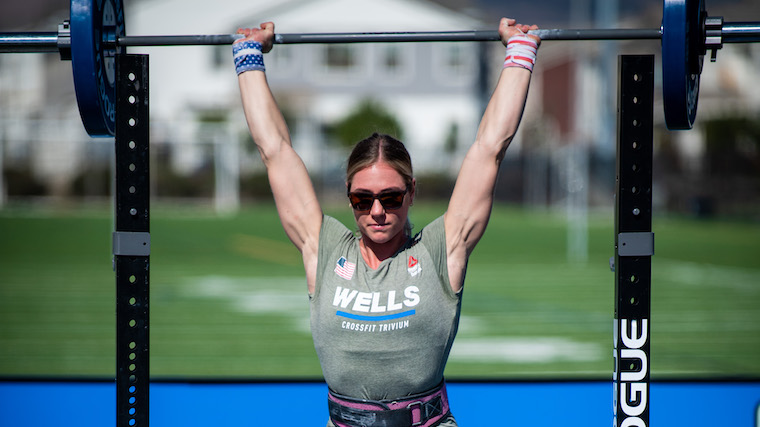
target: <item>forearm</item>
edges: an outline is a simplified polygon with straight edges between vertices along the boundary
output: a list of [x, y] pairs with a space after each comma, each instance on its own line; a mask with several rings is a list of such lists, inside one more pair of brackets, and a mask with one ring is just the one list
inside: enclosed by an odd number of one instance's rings
[[261, 71], [250, 71], [239, 74], [238, 79], [245, 116], [252, 137], [261, 155], [263, 161], [267, 166], [275, 154], [280, 152], [283, 144], [290, 145], [290, 137], [285, 120], [272, 94], [267, 82], [265, 73]]
[[517, 131], [525, 107], [531, 76], [531, 72], [523, 68], [517, 67], [509, 67], [502, 69], [498, 82], [479, 125], [475, 144], [501, 159]]

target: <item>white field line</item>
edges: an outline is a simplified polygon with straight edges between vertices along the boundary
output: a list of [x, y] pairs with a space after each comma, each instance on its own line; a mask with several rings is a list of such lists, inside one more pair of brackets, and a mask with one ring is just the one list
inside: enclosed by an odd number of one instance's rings
[[[236, 278], [220, 276], [203, 277], [192, 278], [186, 288], [190, 297], [219, 299], [228, 302], [232, 310], [255, 315], [280, 315], [291, 318], [290, 327], [299, 332], [310, 333], [308, 299], [302, 277], [250, 278]], [[499, 362], [526, 363], [546, 363], [558, 361], [598, 361], [605, 355], [605, 350], [596, 344], [580, 343], [565, 338], [545, 337], [527, 337], [517, 338], [499, 337], [489, 338], [478, 336], [492, 328], [486, 321], [478, 317], [464, 315], [460, 322], [460, 331], [464, 336], [458, 338], [455, 342], [450, 356], [452, 360], [474, 363]]]
[[611, 352], [596, 343], [583, 343], [560, 337], [518, 337], [462, 338], [455, 340], [450, 356], [450, 360], [464, 362], [479, 362], [526, 363], [577, 362], [592, 362], [601, 360]]

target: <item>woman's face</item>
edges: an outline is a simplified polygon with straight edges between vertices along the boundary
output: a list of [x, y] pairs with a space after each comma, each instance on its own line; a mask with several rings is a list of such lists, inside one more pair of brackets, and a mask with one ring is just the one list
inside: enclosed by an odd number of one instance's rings
[[394, 192], [405, 192], [401, 206], [396, 209], [389, 209], [383, 206], [380, 200], [376, 198], [372, 200], [370, 210], [361, 210], [353, 209], [356, 222], [362, 235], [376, 243], [381, 244], [391, 242], [395, 238], [400, 239], [404, 237], [403, 232], [407, 221], [408, 211], [413, 199], [414, 191], [414, 181], [409, 189], [403, 178], [398, 172], [385, 162], [379, 162], [357, 172], [353, 177], [350, 189], [351, 193], [370, 195], [381, 195]]

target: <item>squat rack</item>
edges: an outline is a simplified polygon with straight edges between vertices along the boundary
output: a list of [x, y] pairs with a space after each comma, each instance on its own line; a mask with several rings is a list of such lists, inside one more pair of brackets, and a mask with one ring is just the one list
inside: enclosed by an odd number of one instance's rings
[[[117, 427], [147, 426], [149, 421], [149, 288], [150, 256], [148, 55], [127, 55], [126, 46], [230, 44], [241, 35], [129, 36], [125, 35], [124, 12], [121, 0], [71, 0], [71, 19], [60, 24], [57, 32], [17, 33], [0, 33], [0, 52], [58, 52], [62, 59], [71, 60], [78, 104], [85, 128], [91, 136], [115, 136], [115, 230], [113, 234], [114, 271], [116, 276], [117, 372]], [[652, 187], [654, 56], [627, 55], [619, 58], [615, 217], [615, 253], [612, 265], [615, 275], [614, 334], [614, 389], [615, 427], [643, 427], [649, 424], [651, 257], [654, 253], [654, 236], [652, 232]], [[653, 29], [537, 30], [542, 40], [591, 40], [662, 39], [663, 102], [666, 123], [670, 129], [690, 129], [695, 119], [703, 57], [712, 50], [712, 60], [724, 43], [760, 43], [760, 22], [724, 23], [722, 17], [708, 17], [703, 0], [664, 0], [662, 27]], [[371, 33], [276, 34], [274, 42], [278, 44], [447, 41], [480, 41], [499, 40], [498, 32], [490, 31], [446, 31], [440, 32]]]
[[[615, 243], [614, 269], [615, 274], [614, 337], [614, 388], [615, 426], [649, 426], [651, 257], [654, 253], [654, 237], [652, 231], [652, 188], [654, 57], [650, 55], [626, 55], [619, 58], [618, 130], [616, 168]], [[113, 248], [116, 290], [117, 427], [149, 426], [149, 279], [150, 265], [149, 132], [148, 55], [121, 54], [116, 55], [117, 87], [115, 153], [116, 172], [115, 195], [115, 230], [113, 236]]]

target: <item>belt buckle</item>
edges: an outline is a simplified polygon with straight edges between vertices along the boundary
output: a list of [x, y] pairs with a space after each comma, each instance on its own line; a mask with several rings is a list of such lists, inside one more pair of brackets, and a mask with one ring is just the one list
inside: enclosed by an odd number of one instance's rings
[[[424, 402], [420, 401], [415, 401], [410, 403], [409, 403], [406, 408], [410, 410], [410, 413], [412, 417], [412, 426], [418, 426], [424, 424], [425, 420], [425, 417], [423, 413], [423, 406]], [[419, 414], [420, 412], [419, 421], [415, 423], [413, 420], [414, 416], [413, 415], [413, 406], [418, 406]]]

